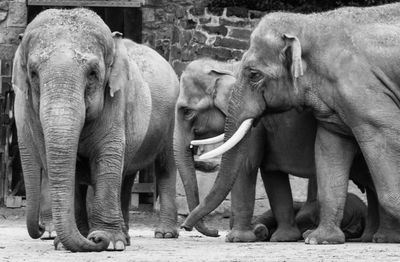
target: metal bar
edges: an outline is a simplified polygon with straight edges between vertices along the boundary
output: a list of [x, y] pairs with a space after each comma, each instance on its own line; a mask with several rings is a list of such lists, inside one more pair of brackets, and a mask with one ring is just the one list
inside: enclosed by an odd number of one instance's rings
[[27, 0], [27, 5], [50, 6], [78, 6], [76, 7], [85, 6], [110, 7], [139, 7], [145, 4], [146, 0], [122, 0], [118, 1], [116, 0], [112, 1], [102, 0], [104, 1], [98, 0]]

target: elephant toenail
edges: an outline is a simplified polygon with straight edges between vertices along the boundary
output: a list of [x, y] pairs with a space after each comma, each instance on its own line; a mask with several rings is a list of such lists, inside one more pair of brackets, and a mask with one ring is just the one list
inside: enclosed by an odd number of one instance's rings
[[156, 233], [155, 234], [155, 238], [163, 238], [163, 237], [162, 233], [158, 232]]
[[309, 244], [313, 245], [317, 245], [318, 243], [316, 239], [315, 238], [311, 238], [311, 241], [310, 239]]
[[172, 233], [166, 233], [164, 237], [167, 238], [172, 238], [173, 237]]
[[121, 241], [117, 241], [115, 246], [115, 250], [119, 250], [120, 251], [125, 249], [125, 246], [123, 242]]
[[113, 242], [110, 242], [109, 246], [108, 246], [107, 250], [114, 250], [114, 246]]

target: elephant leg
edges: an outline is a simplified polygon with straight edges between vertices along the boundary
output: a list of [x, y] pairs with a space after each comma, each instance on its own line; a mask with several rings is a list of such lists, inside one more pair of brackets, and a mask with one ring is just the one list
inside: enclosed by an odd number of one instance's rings
[[318, 227], [305, 238], [305, 243], [310, 244], [333, 244], [344, 243], [346, 237], [340, 228], [347, 194], [349, 175], [350, 168], [357, 149], [354, 141], [331, 132], [320, 126], [319, 125], [315, 143], [315, 152], [318, 192], [318, 197], [320, 204], [320, 222]]
[[373, 242], [378, 243], [399, 243], [400, 241], [400, 224], [398, 220], [392, 215], [385, 210], [385, 209], [380, 206], [379, 207], [379, 221], [380, 221], [378, 230], [377, 231], [373, 236]]
[[130, 245], [129, 226], [129, 210], [131, 203], [131, 201], [132, 189], [137, 172], [134, 172], [133, 175], [128, 175], [124, 178], [122, 187], [121, 192], [121, 207], [124, 220], [123, 230], [127, 240], [127, 245]]
[[[359, 118], [363, 122], [352, 122], [353, 126], [351, 127], [368, 166], [377, 194], [379, 204], [386, 212], [400, 221], [400, 194], [399, 157], [400, 147], [399, 138], [400, 123], [398, 119], [399, 111], [398, 106], [387, 96], [379, 96], [379, 98], [384, 98], [389, 100], [384, 100], [372, 102], [373, 110], [363, 110], [360, 112], [360, 108], [355, 109], [356, 113], [361, 114]], [[382, 225], [382, 220], [379, 224]]]
[[51, 202], [49, 184], [48, 177], [46, 173], [42, 169], [41, 175], [42, 179], [41, 180], [41, 189], [40, 210], [40, 214], [41, 224], [43, 224], [45, 228], [45, 231], [41, 238], [43, 240], [54, 239], [56, 236], [55, 228], [52, 217], [52, 213]]
[[296, 224], [300, 230], [301, 234], [302, 234], [308, 230], [312, 230], [316, 228], [319, 224], [319, 220], [317, 194], [317, 184], [316, 177], [311, 174], [308, 182], [307, 197], [306, 202], [302, 205], [297, 213], [295, 218]]
[[294, 214], [292, 193], [291, 191], [288, 174], [279, 171], [271, 172], [264, 172], [262, 169], [262, 176], [265, 188], [270, 202], [271, 208], [274, 215], [277, 223], [277, 227], [276, 231], [272, 235], [270, 241], [275, 242], [281, 242], [296, 241], [300, 239], [301, 235], [299, 230], [295, 222], [295, 218]]
[[377, 231], [380, 223], [379, 218], [379, 205], [376, 194], [373, 190], [367, 188], [366, 191], [368, 205], [367, 206], [367, 215], [365, 228], [363, 233], [359, 240], [362, 242], [372, 242], [373, 236]]
[[128, 242], [123, 227], [124, 223], [120, 204], [121, 198], [122, 175], [123, 159], [124, 154], [123, 141], [117, 141], [115, 139], [111, 142], [103, 141], [107, 146], [101, 148], [97, 154], [90, 159], [91, 182], [94, 189], [94, 196], [90, 221], [91, 227], [88, 239], [95, 242], [105, 235], [110, 241], [107, 250], [124, 250]]
[[244, 172], [239, 175], [232, 189], [231, 194], [231, 231], [227, 234], [226, 238], [226, 242], [253, 242], [257, 240], [256, 236], [252, 230], [252, 226], [251, 222], [254, 209], [255, 194], [255, 190], [257, 174], [258, 168], [248, 173]]
[[155, 238], [177, 238], [179, 235], [177, 228], [177, 218], [176, 195], [176, 169], [171, 147], [169, 148], [164, 152], [163, 152], [157, 157], [155, 162], [157, 189], [159, 195], [160, 207], [160, 223], [155, 230]]

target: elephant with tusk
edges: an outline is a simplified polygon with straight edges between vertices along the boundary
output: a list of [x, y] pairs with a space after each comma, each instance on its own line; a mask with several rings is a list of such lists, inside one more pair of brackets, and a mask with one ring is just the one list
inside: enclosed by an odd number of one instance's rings
[[[123, 38], [119, 33], [112, 34], [110, 30], [97, 14], [87, 9], [78, 8], [70, 10], [49, 9], [41, 13], [28, 25], [15, 55], [12, 82], [16, 94], [15, 105], [15, 117], [27, 198], [27, 229], [32, 238], [41, 237], [44, 229], [39, 222], [39, 213], [41, 169], [48, 178], [53, 220], [59, 240], [67, 250], [75, 251], [123, 250], [129, 243], [128, 224], [129, 214], [128, 210], [132, 184], [137, 171], [155, 163], [158, 190], [160, 197], [160, 223], [155, 232], [155, 236], [161, 238], [174, 238], [178, 236], [176, 225], [177, 215], [175, 201], [176, 166], [174, 162], [172, 145], [174, 122], [174, 109], [179, 90], [178, 80], [171, 66], [156, 51]], [[85, 206], [76, 203], [85, 203], [87, 186], [80, 185], [88, 182], [94, 191], [89, 228]]]
[[[225, 139], [230, 145], [223, 150], [216, 149], [218, 154], [223, 153], [220, 170], [214, 186], [203, 202], [189, 215], [183, 226], [190, 229], [194, 223], [215, 208], [225, 198], [235, 181], [238, 172], [248, 160], [249, 136], [245, 131], [252, 132], [253, 126], [266, 125], [266, 119], [272, 115], [293, 109], [311, 111], [316, 120], [317, 131], [315, 143], [315, 164], [318, 183], [318, 198], [321, 206], [319, 227], [314, 232], [306, 232], [306, 243], [315, 244], [330, 243], [342, 243], [346, 240], [340, 228], [346, 196], [349, 175], [352, 168], [360, 162], [353, 159], [362, 156], [361, 165], [368, 167], [373, 183], [367, 188], [370, 193], [368, 197], [379, 210], [379, 223], [369, 228], [367, 239], [377, 242], [400, 242], [399, 221], [400, 217], [398, 159], [400, 148], [398, 137], [400, 124], [398, 120], [400, 100], [398, 71], [400, 39], [400, 4], [396, 3], [377, 7], [361, 8], [344, 8], [320, 14], [307, 15], [287, 13], [272, 13], [265, 16], [252, 33], [249, 50], [244, 54], [237, 75], [237, 82], [231, 96], [225, 127]], [[244, 129], [243, 137], [230, 143], [236, 131]]]
[[[265, 239], [266, 229], [260, 225], [256, 228], [252, 227], [251, 222], [254, 206], [256, 178], [258, 170], [260, 170], [264, 184], [278, 227], [270, 239], [272, 241], [297, 241], [303, 232], [299, 230], [298, 225], [303, 225], [302, 221], [304, 217], [318, 220], [315, 207], [317, 188], [315, 180], [314, 153], [313, 145], [316, 129], [315, 120], [309, 112], [299, 113], [292, 111], [287, 113], [271, 116], [266, 119], [267, 125], [260, 125], [253, 129], [249, 138], [247, 163], [239, 171], [238, 178], [231, 191], [231, 230], [226, 237], [226, 241], [235, 242], [247, 242]], [[238, 67], [239, 63], [225, 63], [205, 58], [191, 62], [181, 75], [180, 90], [176, 108], [174, 147], [176, 163], [186, 191], [189, 209], [193, 210], [199, 203], [198, 187], [195, 170], [200, 167], [204, 171], [216, 169], [218, 160], [209, 163], [196, 161], [191, 150], [191, 146], [211, 145], [223, 141], [224, 137], [223, 130], [225, 123], [230, 96], [236, 80], [233, 73]], [[307, 199], [296, 217], [293, 211], [293, 200], [288, 175], [290, 170], [294, 175], [310, 179], [308, 190]], [[346, 215], [351, 216], [357, 212], [358, 206], [349, 204]], [[375, 212], [371, 214], [371, 225], [377, 218]], [[352, 224], [361, 223], [361, 218], [351, 221]], [[199, 232], [204, 233], [203, 229], [196, 226]]]

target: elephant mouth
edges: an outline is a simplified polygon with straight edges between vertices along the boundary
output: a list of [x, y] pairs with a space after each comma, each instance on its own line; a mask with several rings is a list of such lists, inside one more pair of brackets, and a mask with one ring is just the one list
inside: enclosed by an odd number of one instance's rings
[[[234, 134], [225, 143], [218, 147], [204, 154], [199, 157], [199, 160], [204, 160], [216, 157], [228, 151], [239, 143], [245, 136], [252, 127], [255, 119], [254, 118], [250, 118], [245, 120], [244, 120], [240, 126]], [[191, 145], [196, 145], [213, 144], [212, 142], [214, 141], [221, 142], [221, 138], [224, 139], [224, 134], [212, 138], [201, 140], [195, 140], [191, 141]]]

